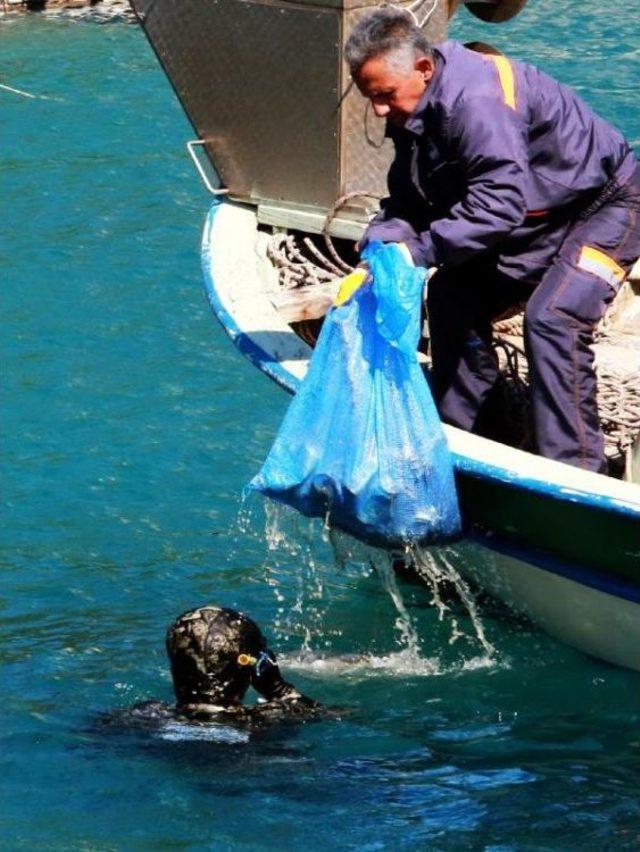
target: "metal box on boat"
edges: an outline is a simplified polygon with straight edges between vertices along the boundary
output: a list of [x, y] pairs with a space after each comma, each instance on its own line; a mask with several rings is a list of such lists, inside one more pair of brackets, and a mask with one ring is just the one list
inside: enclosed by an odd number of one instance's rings
[[[338, 198], [352, 192], [367, 192], [381, 197], [385, 192], [385, 179], [393, 148], [384, 135], [384, 122], [373, 115], [351, 82], [348, 69], [342, 59], [342, 48], [355, 22], [379, 3], [375, 0], [133, 0], [133, 5], [160, 60], [225, 187], [233, 198], [255, 204], [270, 224], [289, 224], [291, 210], [296, 211], [310, 230], [316, 230]], [[433, 41], [441, 39], [446, 31], [446, 3], [437, 3], [425, 31]], [[364, 220], [368, 209], [365, 203], [351, 212], [354, 218]]]

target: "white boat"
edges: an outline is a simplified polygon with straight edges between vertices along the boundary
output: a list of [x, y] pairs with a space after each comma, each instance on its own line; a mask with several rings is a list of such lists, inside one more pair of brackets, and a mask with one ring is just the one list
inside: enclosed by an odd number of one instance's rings
[[[640, 671], [640, 486], [575, 468], [446, 426], [445, 431], [454, 458], [458, 488], [468, 536], [479, 546], [481, 555], [477, 560], [464, 559], [460, 567], [470, 580], [563, 641], [597, 658]], [[247, 359], [288, 392], [293, 394], [306, 373], [312, 348], [294, 332], [275, 307], [279, 287], [275, 271], [267, 256], [268, 233], [259, 227], [254, 207], [222, 200], [212, 206], [203, 234], [202, 261], [207, 293], [214, 312], [230, 338]]]
[[[338, 196], [359, 196], [331, 221], [330, 231], [336, 237], [358, 239], [369, 213], [364, 194], [382, 195], [390, 154], [381, 129], [352, 88], [339, 49], [363, 7], [379, 5], [377, 0], [225, 0], [224, 4], [201, 0], [132, 0], [133, 8], [200, 138], [189, 147], [201, 173], [208, 182], [207, 171], [195, 156], [196, 146], [203, 147], [225, 188], [209, 185], [216, 196], [204, 232], [202, 257], [207, 290], [214, 313], [240, 351], [266, 375], [292, 394], [304, 377], [312, 351], [303, 324], [293, 321], [283, 306], [283, 292], [267, 252], [271, 234], [289, 231], [320, 234]], [[567, 643], [603, 660], [640, 671], [640, 485], [581, 470], [445, 426], [454, 462], [466, 533], [477, 545], [482, 558], [462, 561], [461, 569], [477, 584]], [[435, 0], [424, 20], [427, 37], [436, 42], [444, 36], [447, 17], [459, 4]], [[497, 0], [488, 4], [471, 4], [473, 12], [496, 22], [518, 11], [525, 0]], [[640, 374], [640, 350], [625, 350], [626, 369], [636, 383]], [[326, 304], [331, 304], [326, 289], [319, 289]], [[315, 304], [312, 317], [323, 313]], [[413, 8], [411, 0], [397, 1]]]

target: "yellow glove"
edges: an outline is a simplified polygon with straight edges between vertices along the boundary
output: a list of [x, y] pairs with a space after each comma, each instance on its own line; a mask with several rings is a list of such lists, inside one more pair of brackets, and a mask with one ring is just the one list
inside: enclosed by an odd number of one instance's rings
[[363, 268], [357, 268], [341, 280], [339, 289], [334, 299], [333, 306], [340, 306], [347, 302], [364, 283], [368, 275], [368, 270]]

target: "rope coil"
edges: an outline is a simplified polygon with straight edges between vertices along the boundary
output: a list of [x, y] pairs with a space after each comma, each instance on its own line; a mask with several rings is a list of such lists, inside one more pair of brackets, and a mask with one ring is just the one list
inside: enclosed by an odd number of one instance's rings
[[[596, 361], [595, 368], [597, 380], [597, 401], [598, 413], [605, 440], [605, 453], [610, 460], [624, 458], [640, 431], [640, 374], [637, 370], [620, 368]], [[524, 354], [523, 333], [524, 311], [496, 321], [493, 326], [496, 341], [494, 346], [505, 386], [508, 407], [522, 409], [527, 417], [528, 401], [528, 365]], [[594, 336], [594, 342], [598, 345], [617, 347], [640, 352], [640, 328], [635, 335], [619, 332], [610, 319], [613, 314], [612, 305], [599, 323]], [[520, 421], [523, 414], [513, 415]]]
[[342, 258], [335, 247], [330, 234], [331, 224], [339, 211], [344, 207], [347, 202], [355, 198], [369, 198], [379, 200], [377, 195], [364, 191], [352, 191], [340, 197], [326, 216], [321, 233], [328, 255], [324, 254], [308, 236], [278, 233], [273, 235], [267, 245], [267, 256], [277, 270], [279, 284], [287, 289], [322, 283], [327, 283], [343, 277], [353, 271], [354, 267]]

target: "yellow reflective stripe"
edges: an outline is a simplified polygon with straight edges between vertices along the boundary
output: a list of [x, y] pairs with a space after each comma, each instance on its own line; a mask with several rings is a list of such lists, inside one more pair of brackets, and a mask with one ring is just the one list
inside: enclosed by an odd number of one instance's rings
[[497, 69], [500, 83], [502, 90], [505, 104], [512, 109], [516, 110], [515, 80], [512, 67], [508, 59], [505, 56], [491, 55], [488, 58], [494, 63]]
[[614, 286], [622, 281], [626, 276], [626, 272], [619, 264], [606, 254], [598, 249], [590, 246], [583, 246], [580, 255], [578, 263], [578, 267], [595, 275], [601, 278]]

